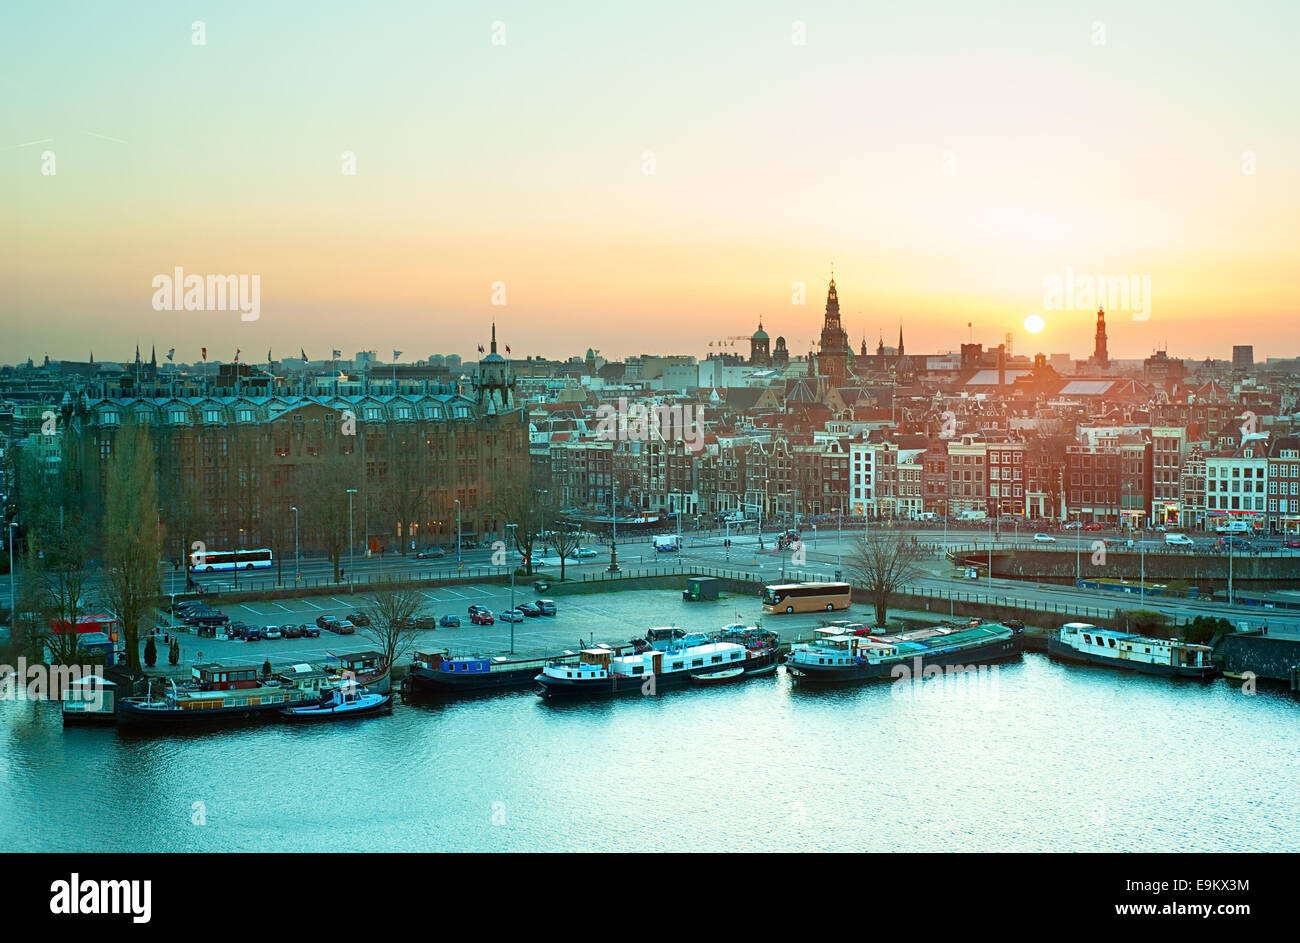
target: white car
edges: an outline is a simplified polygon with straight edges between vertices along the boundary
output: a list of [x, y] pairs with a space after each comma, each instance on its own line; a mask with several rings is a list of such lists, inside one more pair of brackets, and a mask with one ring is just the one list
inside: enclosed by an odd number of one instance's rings
[[1056, 538], [1050, 535], [1042, 533], [1036, 533], [1033, 537], [1033, 541], [1043, 543], [1052, 542], [1056, 542]]
[[571, 558], [578, 559], [591, 558], [597, 556], [596, 551], [590, 548], [585, 547], [581, 547], [574, 550], [571, 554]]
[[1064, 529], [1082, 529], [1083, 525], [1081, 521], [1070, 521], [1063, 525]]

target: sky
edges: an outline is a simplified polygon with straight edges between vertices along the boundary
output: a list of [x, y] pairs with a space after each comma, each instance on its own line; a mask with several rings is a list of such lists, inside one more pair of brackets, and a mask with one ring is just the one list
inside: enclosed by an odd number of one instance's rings
[[[1295, 329], [1300, 147], [1297, 4], [925, 2], [546, 3], [56, 3], [9, 3], [0, 30], [0, 359], [129, 359], [136, 347], [177, 348], [177, 360], [281, 357], [401, 349], [407, 361], [442, 352], [471, 356], [495, 324], [515, 356], [574, 357], [593, 347], [609, 360], [643, 352], [704, 355], [762, 325], [798, 356], [818, 337], [832, 265], [850, 341], [893, 344], [901, 324], [909, 353], [949, 351], [969, 339], [996, 346], [1010, 332], [1015, 353], [1091, 353], [1096, 304], [1086, 295], [1052, 300], [1049, 280], [1113, 275], [1151, 290], [1108, 312], [1110, 356], [1230, 357], [1232, 344], [1254, 344], [1256, 359], [1300, 355]], [[154, 278], [181, 268], [185, 274], [259, 276], [257, 320], [226, 310], [156, 310]], [[1023, 325], [1034, 314], [1046, 325], [1034, 336]]]

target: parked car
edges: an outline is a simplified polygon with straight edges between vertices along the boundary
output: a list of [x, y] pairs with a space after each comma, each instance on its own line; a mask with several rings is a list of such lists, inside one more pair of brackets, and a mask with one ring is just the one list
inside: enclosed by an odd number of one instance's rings
[[1056, 542], [1056, 538], [1046, 533], [1035, 533], [1033, 536], [1033, 541], [1041, 543]]
[[538, 599], [535, 604], [539, 610], [541, 615], [548, 616], [555, 616], [557, 612], [555, 601], [548, 599]]
[[356, 626], [363, 627], [369, 626], [371, 622], [370, 618], [363, 613], [355, 613], [347, 615], [346, 620]]
[[247, 642], [262, 640], [264, 636], [263, 628], [255, 626], [248, 626], [242, 634], [242, 638]]
[[520, 604], [517, 608], [520, 611], [527, 617], [533, 618], [541, 616], [542, 612], [538, 606], [532, 603], [525, 602]]
[[1069, 530], [1072, 529], [1083, 529], [1083, 522], [1075, 520], [1067, 522], [1063, 525], [1063, 529]]
[[429, 548], [420, 551], [415, 554], [415, 559], [441, 559], [447, 557], [447, 552], [440, 548]]
[[499, 619], [504, 622], [516, 623], [524, 621], [525, 617], [521, 610], [517, 609], [509, 609], [501, 611], [498, 615]]
[[1283, 547], [1289, 549], [1300, 549], [1300, 538], [1288, 538], [1283, 541]]
[[270, 640], [281, 639], [283, 635], [279, 627], [273, 625], [265, 627], [264, 637]]
[[418, 616], [413, 621], [413, 627], [418, 630], [432, 630], [437, 628], [438, 622], [436, 618], [432, 616]]
[[327, 629], [333, 631], [332, 626], [333, 624], [339, 622], [338, 617], [330, 615], [323, 615], [317, 617], [315, 621], [317, 626], [321, 629]]
[[344, 619], [332, 623], [331, 630], [340, 635], [348, 635], [355, 634], [355, 626], [350, 620]]
[[438, 625], [445, 628], [460, 627], [461, 622], [458, 616], [450, 614], [448, 614], [441, 617], [438, 621]]
[[1227, 537], [1218, 539], [1218, 544], [1221, 550], [1230, 550], [1241, 552], [1249, 552], [1251, 549], [1251, 544], [1247, 541], [1238, 537]]
[[477, 625], [493, 625], [495, 622], [495, 618], [492, 612], [485, 610], [480, 607], [475, 607], [470, 614], [471, 623]]
[[583, 547], [578, 547], [569, 555], [573, 559], [579, 559], [592, 558], [597, 556], [597, 552], [591, 548]]
[[283, 637], [287, 639], [295, 639], [303, 637], [303, 626], [288, 624], [281, 627], [280, 631]]
[[488, 607], [475, 604], [468, 605], [468, 614], [472, 616], [477, 612], [491, 613], [491, 611]]
[[318, 626], [310, 624], [304, 624], [299, 626], [302, 636], [306, 638], [319, 638], [321, 630]]
[[1104, 525], [1094, 522], [1085, 525], [1084, 528], [1085, 531], [1099, 531], [1104, 530]]

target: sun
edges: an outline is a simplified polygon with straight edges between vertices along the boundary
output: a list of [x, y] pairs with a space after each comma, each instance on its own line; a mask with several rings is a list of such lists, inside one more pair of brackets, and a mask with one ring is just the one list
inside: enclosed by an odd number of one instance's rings
[[1037, 334], [1044, 330], [1045, 325], [1045, 321], [1040, 315], [1034, 314], [1026, 317], [1023, 325], [1026, 331], [1032, 334]]

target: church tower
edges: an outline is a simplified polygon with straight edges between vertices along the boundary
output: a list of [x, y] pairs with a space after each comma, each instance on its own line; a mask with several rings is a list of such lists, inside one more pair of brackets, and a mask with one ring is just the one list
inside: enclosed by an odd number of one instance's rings
[[509, 375], [509, 362], [498, 353], [495, 326], [493, 322], [490, 352], [479, 361], [475, 385], [478, 403], [488, 412], [492, 413], [509, 408], [511, 404], [513, 382]]
[[819, 373], [829, 379], [831, 386], [842, 385], [846, 379], [849, 344], [846, 332], [841, 324], [840, 309], [835, 281], [832, 275], [829, 285], [823, 326], [820, 343], [820, 355], [818, 359]]
[[1095, 338], [1095, 347], [1092, 359], [1094, 365], [1105, 370], [1109, 365], [1107, 346], [1107, 337], [1104, 311], [1100, 306], [1097, 313], [1097, 318]]
[[750, 364], [754, 366], [770, 366], [772, 362], [769, 345], [770, 341], [769, 336], [764, 330], [760, 320], [757, 331], [750, 337], [751, 351]]

